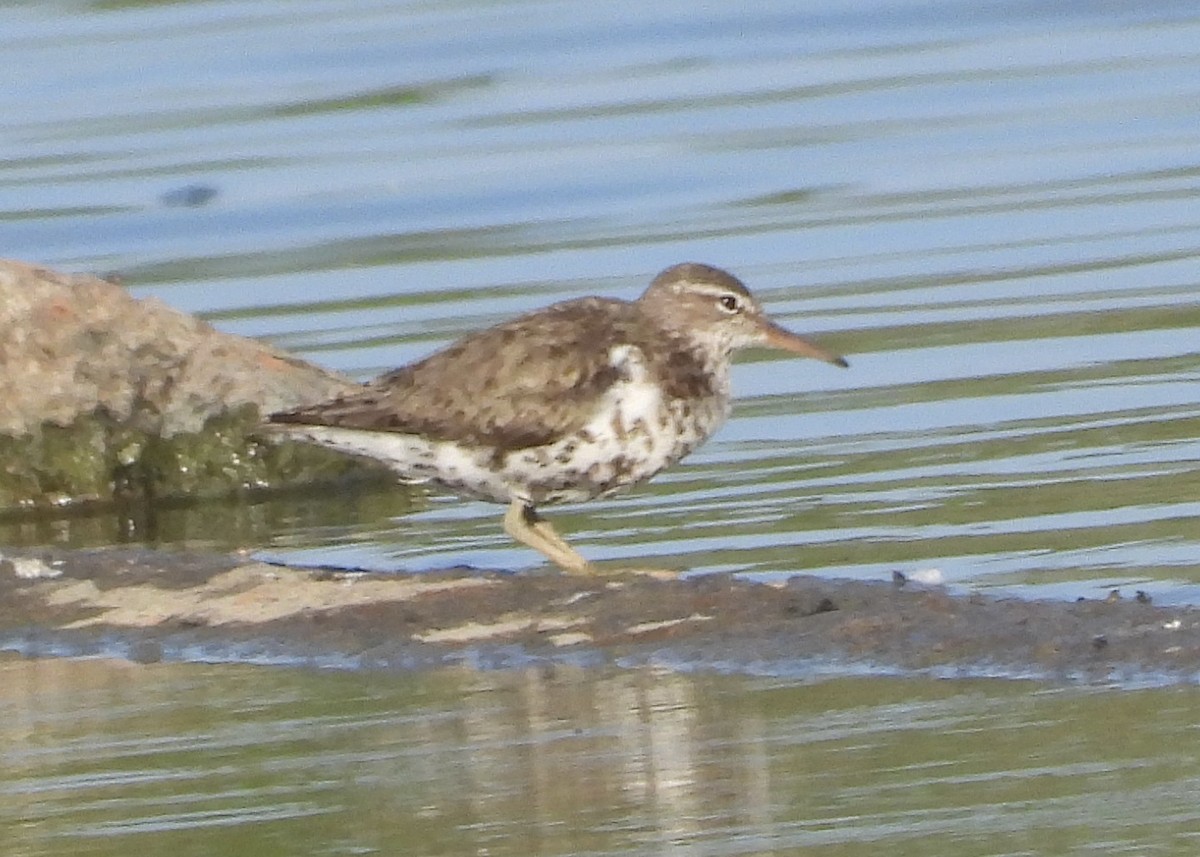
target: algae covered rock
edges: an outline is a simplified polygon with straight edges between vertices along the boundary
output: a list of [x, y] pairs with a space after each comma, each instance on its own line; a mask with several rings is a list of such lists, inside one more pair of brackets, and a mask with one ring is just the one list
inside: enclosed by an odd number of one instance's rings
[[356, 386], [351, 380], [286, 355], [256, 341], [219, 332], [206, 323], [153, 299], [136, 300], [121, 287], [89, 275], [68, 275], [14, 261], [0, 260], [0, 510], [134, 499], [224, 494], [249, 487], [338, 478], [364, 466], [351, 460], [297, 447], [265, 444], [253, 435], [262, 414], [324, 400]]

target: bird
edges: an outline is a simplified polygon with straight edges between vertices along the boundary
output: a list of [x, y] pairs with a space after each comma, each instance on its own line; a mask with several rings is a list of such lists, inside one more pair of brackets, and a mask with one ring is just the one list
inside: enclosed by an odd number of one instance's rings
[[840, 355], [773, 322], [745, 285], [734, 275], [711, 265], [689, 262], [671, 266], [657, 275], [636, 301], [591, 296], [563, 301], [468, 335], [425, 358], [385, 374], [331, 400], [269, 415], [263, 430], [272, 439], [309, 443], [383, 463], [405, 483], [431, 483], [457, 495], [507, 505], [502, 526], [513, 539], [535, 550], [567, 573], [593, 573], [596, 568], [570, 545], [538, 511], [539, 507], [616, 495], [646, 481], [692, 452], [719, 428], [730, 413], [732, 353], [748, 347], [767, 347], [845, 367], [849, 363]]

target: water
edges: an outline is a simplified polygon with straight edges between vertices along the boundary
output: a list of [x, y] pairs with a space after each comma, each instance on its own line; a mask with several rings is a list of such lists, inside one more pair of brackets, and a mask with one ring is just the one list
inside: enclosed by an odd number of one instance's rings
[[[130, 289], [362, 378], [413, 359], [464, 332], [557, 299], [593, 293], [634, 296], [658, 269], [688, 258], [719, 264], [743, 276], [780, 320], [849, 354], [850, 371], [753, 353], [735, 369], [736, 417], [689, 461], [632, 495], [554, 514], [586, 556], [776, 577], [796, 572], [879, 579], [896, 570], [936, 573], [952, 585], [1067, 599], [1119, 587], [1148, 589], [1158, 603], [1200, 603], [1200, 18], [1193, 3], [760, 2], [703, 10], [686, 3], [123, 2], [59, 2], [0, 6], [0, 253], [69, 270], [119, 272]], [[0, 854], [166, 853], [681, 854], [1194, 854], [1197, 848], [1195, 689], [1053, 689], [1022, 683], [848, 678], [814, 684], [633, 670], [383, 675], [223, 666], [0, 660]], [[422, 570], [463, 562], [523, 569], [536, 559], [501, 535], [498, 508], [438, 497], [363, 494], [165, 510], [151, 542], [205, 549], [249, 548], [290, 561]], [[91, 544], [130, 538], [128, 531], [96, 515], [4, 529], [0, 542]]]
[[893, 853], [907, 855], [1113, 854], [1194, 854], [1200, 822], [1195, 688], [1147, 691], [1047, 690], [1017, 682], [844, 679], [800, 686], [736, 677], [561, 669], [523, 673], [372, 675], [248, 667], [1, 660], [0, 851], [6, 855], [167, 853], [178, 854], [667, 854], [724, 855]]
[[[685, 465], [631, 496], [562, 512], [560, 523], [586, 555], [705, 570], [877, 577], [898, 570], [936, 573], [950, 583], [1058, 597], [1093, 595], [1114, 585], [1141, 587], [1161, 600], [1197, 602], [1200, 580], [1200, 251], [1199, 17], [1192, 5], [992, 4], [898, 3], [760, 3], [698, 16], [691, 5], [334, 3], [9, 4], [2, 10], [5, 134], [0, 140], [0, 208], [4, 253], [73, 270], [119, 271], [132, 289], [362, 378], [415, 358], [467, 331], [553, 300], [598, 292], [632, 297], [664, 265], [691, 257], [733, 268], [783, 321], [849, 353], [851, 372], [759, 354], [737, 367], [735, 419]], [[260, 526], [228, 528], [224, 511], [157, 527], [156, 540], [205, 547], [258, 547], [274, 558], [382, 569], [424, 570], [462, 562], [521, 569], [537, 559], [500, 535], [497, 509], [431, 496], [416, 515], [358, 498], [379, 514], [347, 518], [340, 498], [317, 509], [231, 512]], [[11, 534], [7, 540], [92, 543], [128, 533], [78, 520]]]

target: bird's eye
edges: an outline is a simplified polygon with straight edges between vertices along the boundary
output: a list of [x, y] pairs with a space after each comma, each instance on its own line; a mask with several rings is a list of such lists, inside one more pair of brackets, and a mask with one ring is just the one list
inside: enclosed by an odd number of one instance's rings
[[740, 308], [740, 304], [737, 298], [733, 295], [728, 294], [721, 297], [718, 302], [721, 308], [728, 312], [737, 312]]

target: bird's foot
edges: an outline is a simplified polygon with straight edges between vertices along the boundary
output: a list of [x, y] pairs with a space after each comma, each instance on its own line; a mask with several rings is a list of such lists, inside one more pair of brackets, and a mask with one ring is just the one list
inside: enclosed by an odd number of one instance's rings
[[512, 538], [538, 551], [566, 572], [576, 574], [588, 574], [593, 572], [591, 564], [571, 547], [553, 528], [549, 522], [539, 517], [534, 509], [519, 500], [513, 500], [504, 517], [504, 528]]

